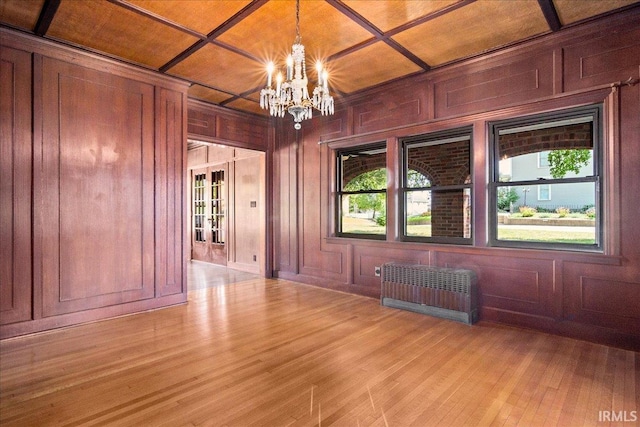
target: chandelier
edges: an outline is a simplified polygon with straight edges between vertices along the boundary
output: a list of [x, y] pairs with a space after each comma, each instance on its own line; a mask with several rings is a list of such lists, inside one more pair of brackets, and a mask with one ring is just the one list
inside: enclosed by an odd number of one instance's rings
[[305, 49], [302, 43], [299, 28], [299, 12], [300, 0], [296, 0], [296, 37], [292, 48], [292, 52], [286, 59], [286, 80], [283, 76], [282, 72], [278, 72], [276, 79], [276, 88], [272, 88], [272, 77], [276, 67], [271, 61], [267, 66], [267, 85], [260, 93], [260, 106], [264, 109], [268, 109], [271, 116], [284, 117], [286, 111], [292, 115], [295, 123], [294, 128], [298, 131], [301, 127], [301, 120], [312, 119], [312, 109], [317, 109], [323, 115], [330, 115], [334, 113], [334, 102], [328, 88], [328, 73], [319, 60], [316, 64], [318, 78], [317, 85], [313, 91], [313, 95], [310, 99], [308, 88], [308, 80], [306, 72]]

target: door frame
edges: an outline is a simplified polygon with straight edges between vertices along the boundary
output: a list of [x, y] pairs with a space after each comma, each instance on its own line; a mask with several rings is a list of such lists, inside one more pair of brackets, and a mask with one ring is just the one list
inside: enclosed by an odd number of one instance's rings
[[[186, 253], [187, 261], [191, 261], [192, 229], [192, 182], [193, 170], [202, 169], [206, 167], [219, 167], [226, 163], [225, 179], [227, 195], [228, 195], [226, 208], [227, 220], [225, 245], [227, 249], [227, 267], [258, 274], [263, 277], [268, 278], [272, 277], [273, 271], [269, 267], [272, 263], [272, 250], [269, 249], [272, 235], [271, 225], [268, 220], [272, 202], [266, 194], [270, 194], [271, 183], [270, 174], [271, 168], [269, 152], [257, 149], [240, 147], [232, 143], [220, 142], [213, 142], [200, 139], [188, 138], [189, 145], [197, 146], [187, 152], [187, 195], [186, 201], [187, 219], [187, 238], [189, 247]], [[235, 250], [235, 239], [233, 233], [234, 198], [233, 189], [235, 185], [234, 172], [235, 158], [241, 159], [246, 157], [247, 152], [251, 152], [260, 157], [259, 204], [259, 220], [260, 224], [258, 258], [255, 266], [235, 262], [232, 251]], [[220, 150], [232, 150], [233, 154], [220, 156]], [[235, 153], [239, 153], [237, 158]]]

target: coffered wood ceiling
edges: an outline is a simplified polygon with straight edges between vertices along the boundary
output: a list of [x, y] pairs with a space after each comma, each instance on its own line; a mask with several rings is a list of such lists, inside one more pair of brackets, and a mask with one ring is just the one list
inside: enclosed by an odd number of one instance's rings
[[[295, 37], [295, 0], [0, 0], [0, 23], [4, 25], [144, 67], [191, 82], [189, 97], [236, 109], [264, 115], [258, 104], [259, 92], [266, 82], [265, 64], [271, 60], [281, 64], [289, 51]], [[300, 0], [300, 32], [306, 48], [309, 78], [315, 80], [314, 62], [318, 59], [324, 60], [330, 74], [330, 87], [336, 98], [390, 81], [505, 47], [628, 8], [640, 6], [638, 0]]]

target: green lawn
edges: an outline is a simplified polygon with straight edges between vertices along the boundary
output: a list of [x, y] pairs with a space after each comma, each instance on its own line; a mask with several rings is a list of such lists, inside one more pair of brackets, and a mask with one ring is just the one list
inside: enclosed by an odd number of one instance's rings
[[556, 243], [595, 244], [595, 227], [593, 231], [583, 231], [581, 226], [574, 231], [569, 230], [565, 227], [558, 230], [544, 230], [536, 229], [534, 225], [533, 227], [524, 227], [516, 229], [506, 229], [498, 226], [498, 239], [502, 240], [517, 241], [530, 241]]
[[378, 224], [371, 220], [361, 218], [343, 217], [342, 228], [343, 233], [351, 233], [374, 234], [385, 234], [386, 230], [386, 227], [378, 225]]
[[[523, 226], [516, 227], [498, 227], [498, 239], [502, 240], [517, 241], [527, 241], [557, 243], [590, 244], [595, 244], [595, 228], [585, 230], [585, 227], [575, 227], [575, 231], [568, 227], [560, 227], [556, 230], [551, 227]], [[385, 228], [368, 219], [345, 217], [343, 220], [343, 232], [348, 233], [381, 234], [385, 234]], [[408, 235], [418, 237], [423, 236], [427, 237], [431, 236], [431, 225], [410, 225], [408, 228]]]

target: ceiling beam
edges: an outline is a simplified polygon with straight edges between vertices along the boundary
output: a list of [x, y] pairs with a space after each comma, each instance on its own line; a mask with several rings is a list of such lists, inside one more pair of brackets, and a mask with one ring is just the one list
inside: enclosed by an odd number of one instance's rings
[[414, 63], [426, 71], [432, 68], [431, 66], [396, 42], [370, 22], [363, 17], [340, 0], [325, 0], [330, 4], [373, 35], [377, 39], [385, 43]]
[[34, 31], [35, 35], [44, 36], [48, 30], [52, 22], [60, 4], [60, 0], [45, 0], [43, 7], [37, 21]]
[[538, 0], [539, 5], [548, 24], [550, 29], [554, 32], [559, 31], [562, 27], [557, 11], [553, 3], [553, 0]]
[[[403, 24], [384, 33], [384, 37], [389, 38], [396, 34], [409, 29], [415, 26], [419, 25], [464, 6], [465, 6], [476, 1], [477, 0], [461, 0], [456, 3], [432, 13]], [[358, 50], [366, 47], [380, 40], [377, 36], [359, 43], [344, 50], [336, 53], [327, 58], [327, 62], [331, 62]]]
[[106, 0], [111, 3], [122, 7], [128, 10], [151, 19], [155, 21], [163, 24], [202, 40], [206, 39], [206, 35], [200, 33], [190, 29], [180, 24], [163, 17], [131, 3], [125, 0]]
[[374, 37], [369, 39], [368, 39], [354, 45], [341, 51], [331, 55], [327, 58], [327, 62], [331, 62], [349, 54], [353, 52], [357, 51], [373, 44], [380, 40]]
[[385, 36], [390, 37], [396, 34], [407, 30], [411, 28], [424, 23], [432, 20], [438, 17], [475, 2], [477, 0], [460, 0], [458, 2], [424, 16], [418, 18], [401, 25], [386, 32]]
[[203, 47], [234, 26], [256, 10], [265, 4], [269, 0], [253, 0], [252, 2], [230, 18], [212, 31], [207, 35], [206, 39], [198, 41], [186, 49], [171, 60], [159, 68], [159, 72], [164, 72], [178, 64]]

